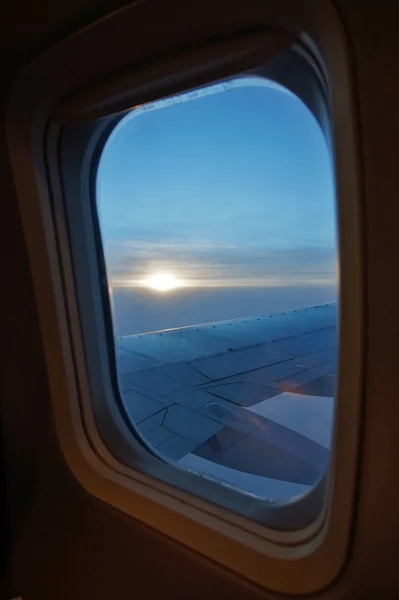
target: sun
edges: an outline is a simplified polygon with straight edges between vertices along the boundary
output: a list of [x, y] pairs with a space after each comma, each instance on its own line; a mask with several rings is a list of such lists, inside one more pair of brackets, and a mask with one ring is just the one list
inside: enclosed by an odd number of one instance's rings
[[145, 286], [159, 292], [167, 292], [180, 287], [184, 286], [183, 280], [173, 275], [165, 273], [159, 273], [151, 276], [143, 282]]

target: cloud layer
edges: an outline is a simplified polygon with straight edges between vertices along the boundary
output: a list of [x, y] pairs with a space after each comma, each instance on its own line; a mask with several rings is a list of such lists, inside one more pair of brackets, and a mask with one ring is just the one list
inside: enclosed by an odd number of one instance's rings
[[150, 236], [142, 234], [141, 238], [106, 241], [105, 250], [109, 283], [115, 287], [138, 286], [146, 278], [158, 273], [169, 273], [184, 280], [186, 285], [196, 287], [311, 285], [335, 285], [337, 278], [337, 258], [334, 248], [318, 247], [280, 248], [266, 249], [255, 243], [241, 247], [231, 244], [217, 244], [198, 241], [188, 242], [175, 239], [154, 240], [155, 234]]

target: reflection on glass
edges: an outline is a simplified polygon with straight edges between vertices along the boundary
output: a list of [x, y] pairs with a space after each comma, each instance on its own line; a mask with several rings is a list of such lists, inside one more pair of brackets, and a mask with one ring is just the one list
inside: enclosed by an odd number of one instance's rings
[[126, 411], [147, 444], [162, 456], [252, 495], [285, 501], [306, 491], [321, 477], [328, 464], [331, 437], [336, 364], [336, 305], [337, 285], [334, 187], [329, 154], [319, 123], [297, 97], [280, 86], [257, 77], [243, 77], [133, 109], [117, 126], [106, 143], [98, 168], [97, 203], [112, 303], [119, 380]]

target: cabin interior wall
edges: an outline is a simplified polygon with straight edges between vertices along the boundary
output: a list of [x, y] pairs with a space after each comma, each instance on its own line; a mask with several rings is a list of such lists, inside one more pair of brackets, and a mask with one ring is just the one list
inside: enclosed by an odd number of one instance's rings
[[[79, 485], [66, 467], [57, 444], [51, 412], [44, 354], [27, 255], [7, 153], [4, 117], [1, 132], [1, 157], [2, 181], [0, 235], [0, 267], [2, 272], [0, 369], [2, 486], [1, 491], [2, 524], [1, 549], [4, 597], [21, 594], [28, 599], [78, 600], [90, 597], [98, 600], [130, 596], [188, 598], [259, 598], [268, 596], [213, 564], [89, 496]], [[398, 4], [393, 0], [336, 0], [336, 4], [351, 42], [353, 57], [353, 72], [358, 95], [363, 165], [367, 279], [366, 288], [368, 330], [366, 404], [358, 501], [350, 562], [343, 576], [320, 597], [335, 598], [393, 597], [393, 590], [398, 590], [397, 547], [399, 540], [399, 489], [397, 474], [399, 405], [397, 401], [397, 367], [399, 363], [398, 324], [399, 289], [397, 285], [398, 241], [398, 111], [399, 89]], [[51, 4], [42, 1], [15, 0], [8, 14], [9, 31], [4, 50], [6, 86], [1, 98], [4, 116], [8, 86], [19, 69], [40, 51], [73, 30], [123, 3], [65, 0]]]

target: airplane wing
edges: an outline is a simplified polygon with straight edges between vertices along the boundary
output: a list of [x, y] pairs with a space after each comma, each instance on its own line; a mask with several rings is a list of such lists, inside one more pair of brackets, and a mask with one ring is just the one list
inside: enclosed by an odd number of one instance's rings
[[336, 367], [337, 313], [335, 303], [285, 312], [122, 337], [117, 339], [117, 357], [119, 384], [127, 414], [149, 446], [163, 457], [251, 494], [277, 500], [287, 499], [308, 489], [319, 480], [328, 465], [332, 432]]

